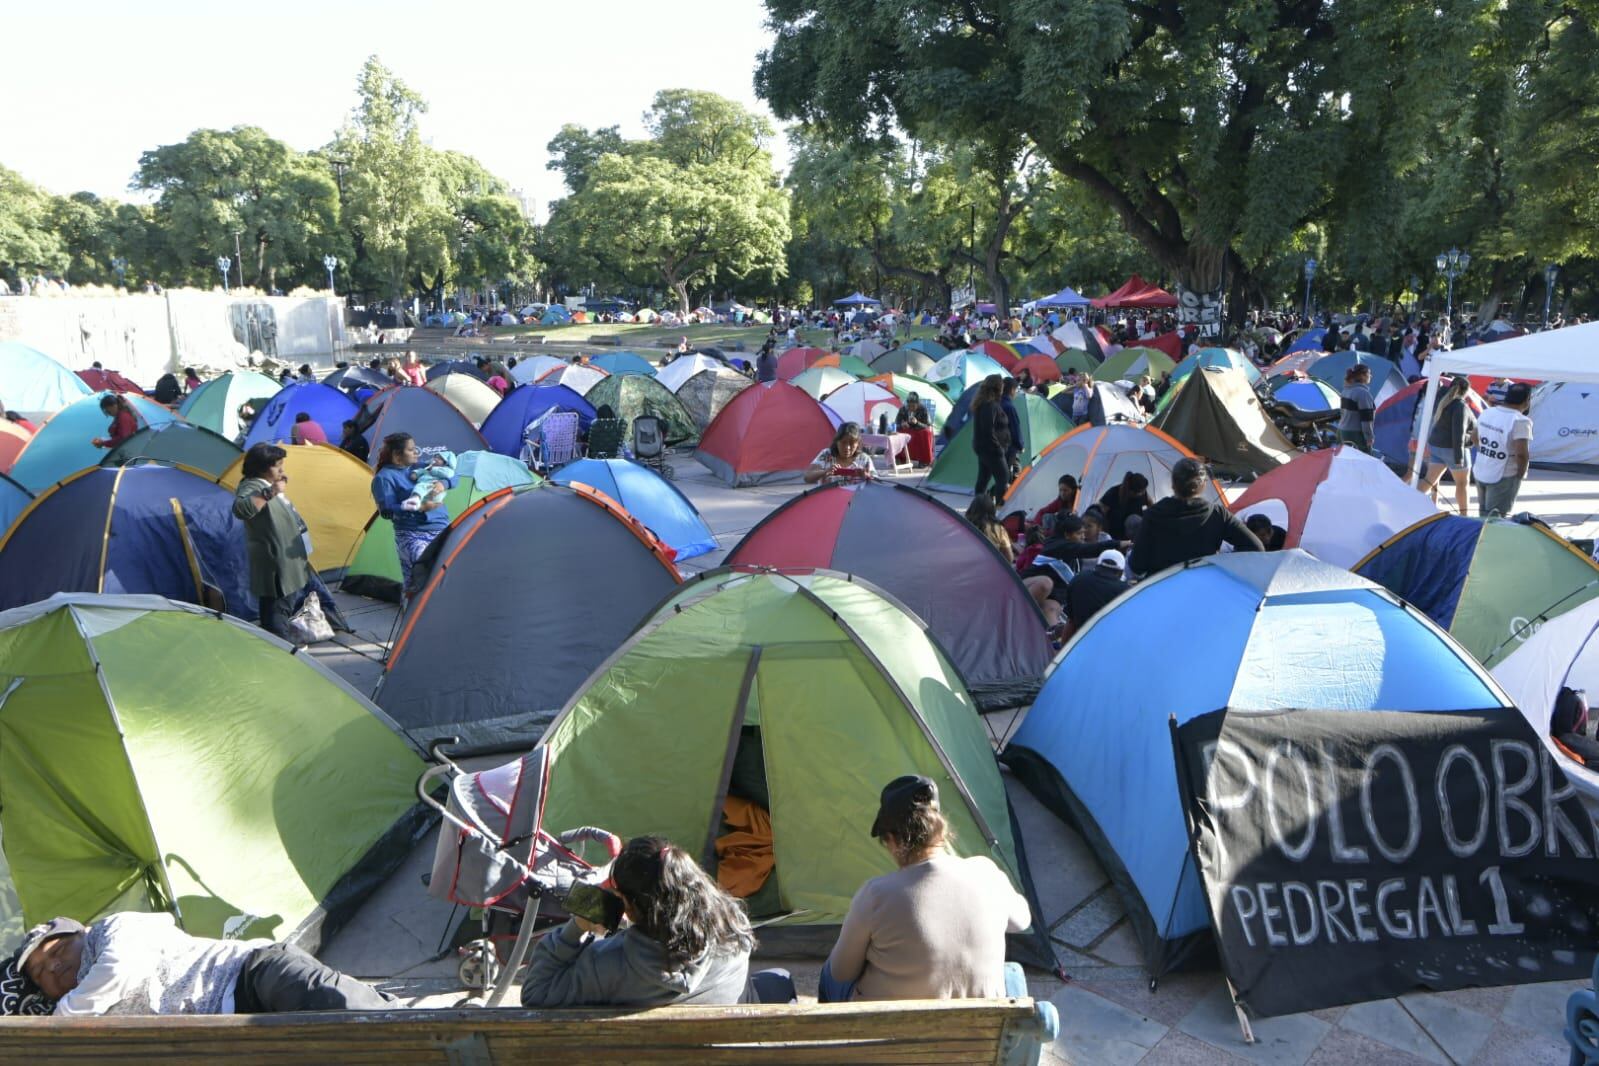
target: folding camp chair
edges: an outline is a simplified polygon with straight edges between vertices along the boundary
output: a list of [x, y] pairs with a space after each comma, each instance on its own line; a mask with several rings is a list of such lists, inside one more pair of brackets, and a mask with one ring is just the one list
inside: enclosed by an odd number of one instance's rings
[[552, 411], [537, 419], [536, 437], [531, 432], [528, 436], [534, 444], [535, 457], [532, 464], [543, 470], [549, 470], [569, 462], [578, 457], [579, 416], [573, 412]]
[[627, 435], [628, 425], [625, 420], [618, 418], [597, 418], [590, 425], [586, 456], [596, 459], [621, 457], [623, 445]]
[[641, 415], [633, 420], [633, 448], [635, 461], [653, 470], [667, 479], [673, 479], [676, 473], [665, 457], [666, 447], [660, 418], [652, 415]]

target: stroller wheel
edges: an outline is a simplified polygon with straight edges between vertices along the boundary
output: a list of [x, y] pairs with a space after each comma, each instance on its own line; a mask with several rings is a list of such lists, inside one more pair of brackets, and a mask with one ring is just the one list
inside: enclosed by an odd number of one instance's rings
[[661, 467], [661, 473], [667, 480], [675, 480], [675, 472], [673, 466], [668, 463], [663, 463]]
[[483, 940], [473, 942], [464, 949], [458, 968], [458, 978], [463, 987], [476, 991], [482, 991], [492, 986], [498, 977], [499, 964], [492, 954], [492, 948]]

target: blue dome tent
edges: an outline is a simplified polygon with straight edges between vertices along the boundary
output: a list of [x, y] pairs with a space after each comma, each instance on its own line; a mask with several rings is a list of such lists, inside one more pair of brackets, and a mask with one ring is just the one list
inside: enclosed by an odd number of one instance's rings
[[331, 443], [342, 439], [344, 421], [355, 418], [358, 408], [354, 400], [337, 388], [314, 382], [297, 382], [286, 386], [273, 396], [252, 422], [243, 443], [245, 451], [257, 443], [283, 443], [291, 441], [292, 428], [299, 413], [307, 412], [323, 431]]
[[0, 474], [0, 538], [4, 535], [11, 525], [33, 499], [33, 494], [21, 485], [4, 474]]
[[717, 550], [718, 544], [700, 514], [676, 486], [651, 470], [625, 459], [582, 459], [563, 466], [552, 478], [558, 485], [585, 484], [610, 497], [647, 528], [664, 544], [675, 552], [678, 561]]
[[1363, 352], [1345, 350], [1324, 356], [1311, 365], [1308, 372], [1313, 379], [1322, 381], [1337, 391], [1343, 389], [1345, 373], [1357, 363], [1369, 367], [1371, 374], [1370, 388], [1376, 403], [1380, 405], [1406, 388], [1407, 382], [1395, 364], [1388, 359]]
[[1322, 348], [1327, 332], [1326, 328], [1313, 328], [1305, 331], [1296, 336], [1282, 353], [1284, 355], [1300, 351], [1318, 350]]
[[[36, 493], [82, 469], [98, 465], [107, 455], [106, 450], [93, 445], [92, 440], [106, 437], [111, 420], [99, 407], [101, 396], [111, 393], [87, 396], [58, 411], [32, 438], [18, 457], [10, 472], [12, 478]], [[157, 426], [173, 421], [176, 417], [171, 410], [153, 401], [134, 394], [124, 394], [124, 398], [131, 406], [143, 426]]]
[[657, 367], [640, 354], [628, 351], [606, 353], [594, 356], [589, 359], [589, 364], [599, 368], [613, 375], [638, 374], [657, 375]]
[[405, 386], [393, 386], [364, 400], [357, 419], [370, 446], [369, 465], [376, 466], [383, 438], [399, 431], [412, 435], [423, 458], [442, 450], [448, 450], [458, 454], [485, 449], [485, 443], [475, 427], [450, 401], [430, 389]]
[[596, 416], [595, 409], [583, 396], [568, 386], [528, 384], [520, 386], [508, 393], [490, 414], [481, 427], [481, 433], [489, 449], [503, 455], [515, 457], [521, 453], [524, 430], [530, 422], [551, 409], [570, 411], [579, 415], [580, 426], [586, 430]]
[[232, 512], [233, 493], [200, 473], [181, 467], [152, 464], [85, 470], [40, 494], [0, 538], [0, 611], [36, 602], [59, 592], [154, 594], [189, 603], [205, 603], [207, 588], [220, 593], [227, 613], [248, 619], [256, 617], [257, 603], [249, 591], [249, 571], [242, 528]]
[[0, 342], [0, 402], [6, 409], [28, 414], [44, 414], [58, 411], [83, 398], [93, 395], [93, 389], [78, 376], [43, 352], [15, 341]]
[[[1033, 706], [1001, 758], [1045, 805], [1080, 829], [1122, 894], [1152, 976], [1175, 967], [1209, 932], [1210, 915], [1191, 855], [1169, 727], [1220, 709], [1425, 712], [1475, 710], [1509, 706], [1496, 684], [1449, 636], [1384, 588], [1298, 551], [1223, 554], [1168, 570], [1136, 586], [1092, 619], [1059, 654]], [[1182, 638], [1159, 643], [1160, 669], [1129, 668], [1130, 655], [1190, 617], [1205, 623], [1183, 629]]]

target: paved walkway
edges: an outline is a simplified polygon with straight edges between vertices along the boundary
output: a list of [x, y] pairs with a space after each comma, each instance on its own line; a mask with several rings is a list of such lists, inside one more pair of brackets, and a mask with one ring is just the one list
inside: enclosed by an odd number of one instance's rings
[[[1564, 1062], [1564, 1003], [1575, 982], [1415, 995], [1255, 1022], [1256, 1045], [1243, 1043], [1222, 977], [1214, 971], [1168, 975], [1152, 993], [1119, 898], [1085, 842], [1006, 778], [1046, 920], [1069, 982], [1031, 973], [1031, 992], [1058, 1005], [1063, 1033], [1046, 1054], [1045, 1062], [1092, 1066], [1170, 1066], [1247, 1063], [1293, 1066], [1456, 1064], [1519, 1066]], [[460, 999], [453, 958], [435, 958], [452, 919], [452, 908], [427, 897], [420, 878], [430, 869], [433, 843], [428, 839], [323, 953], [331, 965], [374, 979], [418, 1005], [443, 1006]], [[673, 459], [679, 485], [700, 510], [723, 549], [685, 563], [688, 573], [711, 568], [765, 515], [802, 490], [797, 483], [730, 490], [685, 454]], [[394, 606], [340, 595], [357, 636], [312, 652], [365, 693], [373, 689], [396, 613]], [[1575, 539], [1599, 535], [1599, 478], [1537, 470], [1522, 492], [1521, 505]], [[759, 959], [761, 965], [787, 965], [806, 997], [813, 996], [819, 960]], [[1008, 736], [1010, 720], [990, 720], [997, 735]], [[963, 509], [968, 498], [940, 493], [942, 500]]]

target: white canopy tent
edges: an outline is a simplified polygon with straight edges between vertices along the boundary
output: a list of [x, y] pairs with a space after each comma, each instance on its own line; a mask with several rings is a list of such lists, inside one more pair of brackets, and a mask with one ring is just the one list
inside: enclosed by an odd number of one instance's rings
[[[1435, 354], [1426, 363], [1427, 387], [1424, 391], [1418, 426], [1431, 426], [1441, 377], [1445, 374], [1474, 374], [1552, 382], [1599, 382], [1599, 321]], [[1426, 450], [1424, 443], [1417, 448], [1411, 471], [1412, 484], [1418, 483]]]

